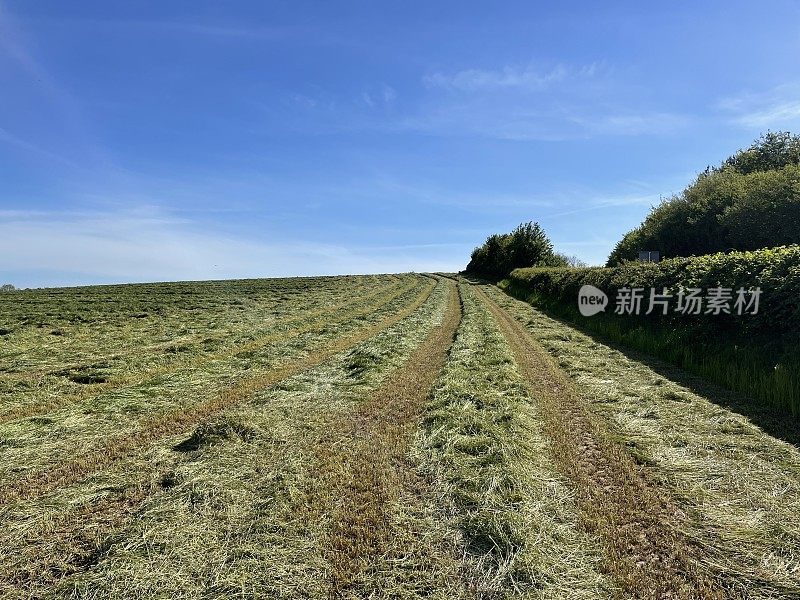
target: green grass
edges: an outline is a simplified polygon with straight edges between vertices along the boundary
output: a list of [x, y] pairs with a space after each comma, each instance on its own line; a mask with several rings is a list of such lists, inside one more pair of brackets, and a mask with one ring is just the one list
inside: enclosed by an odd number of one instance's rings
[[[213, 355], [206, 360], [189, 364], [153, 377], [133, 378], [129, 384], [76, 398], [73, 402], [44, 411], [50, 421], [44, 423], [35, 419], [25, 418], [0, 424], [0, 436], [14, 447], [6, 452], [6, 459], [0, 466], [0, 485], [8, 486], [19, 480], [23, 473], [38, 473], [53, 463], [56, 456], [69, 458], [89, 452], [111, 436], [136, 431], [154, 416], [172, 411], [191, 408], [211, 400], [242, 381], [253, 379], [300, 360], [310, 352], [363, 326], [362, 313], [366, 312], [370, 323], [391, 315], [420, 292], [428, 280], [417, 278], [412, 286], [398, 296], [364, 300], [352, 308], [338, 312], [334, 318], [301, 320], [294, 325], [304, 331], [299, 335], [291, 335], [291, 331], [283, 332], [268, 344], [252, 348], [248, 355], [243, 356], [234, 351]], [[5, 404], [12, 406], [19, 402], [27, 402], [28, 397], [22, 394], [5, 396]], [[314, 325], [306, 327], [306, 321]]]
[[[326, 596], [328, 583], [323, 543], [327, 523], [323, 515], [311, 522], [303, 518], [309, 497], [318, 491], [320, 481], [313, 472], [314, 446], [337, 420], [346, 419], [362, 398], [402, 362], [441, 315], [446, 289], [442, 282], [420, 308], [401, 321], [315, 367], [267, 389], [254, 392], [242, 403], [214, 416], [183, 433], [154, 441], [144, 451], [128, 456], [97, 473], [43, 495], [0, 509], [3, 547], [16, 550], [0, 557], [0, 571], [6, 578], [0, 595], [12, 598], [45, 595], [88, 597], [229, 597], [243, 595], [292, 598], [301, 595]], [[366, 366], [355, 382], [349, 367], [353, 354], [381, 355], [382, 361]], [[403, 303], [391, 303], [368, 317], [370, 323], [396, 312]], [[32, 573], [25, 586], [8, 586], [12, 572], [18, 577], [29, 569]], [[430, 285], [430, 279], [418, 278], [420, 285]], [[397, 301], [409, 303], [410, 294]], [[51, 457], [47, 447], [38, 452]], [[347, 333], [344, 323], [337, 335]]]
[[[70, 348], [48, 348], [48, 335], [35, 327], [20, 328], [16, 334], [7, 338], [5, 348], [12, 351], [17, 361], [9, 361], [0, 377], [0, 390], [8, 398], [0, 411], [0, 421], [26, 416], [85, 398], [95, 397], [109, 390], [166, 376], [177, 370], [185, 370], [215, 359], [238, 355], [246, 356], [267, 342], [296, 333], [300, 327], [335, 321], [330, 315], [340, 315], [344, 306], [363, 304], [370, 297], [380, 298], [411, 282], [389, 278], [375, 281], [373, 286], [355, 285], [352, 297], [336, 293], [349, 283], [342, 279], [335, 284], [324, 279], [318, 288], [299, 287], [309, 290], [303, 299], [276, 308], [275, 297], [287, 297], [280, 286], [270, 295], [271, 284], [267, 283], [258, 291], [260, 299], [243, 312], [232, 316], [217, 312], [217, 306], [224, 303], [213, 299], [217, 286], [194, 284], [193, 303], [182, 307], [179, 300], [164, 292], [160, 298], [174, 314], [155, 318], [153, 323], [146, 320], [130, 320], [126, 314], [116, 316], [103, 312], [106, 308], [89, 289], [82, 289], [83, 320], [89, 322], [90, 330], [86, 332], [64, 329], [65, 342]], [[27, 347], [31, 337], [38, 335], [39, 342], [33, 348], [47, 350], [41, 358], [49, 363], [34, 362], [33, 352]], [[148, 287], [118, 286], [122, 295], [149, 294]], [[34, 299], [42, 304], [29, 307], [32, 313], [45, 312], [47, 292], [42, 292]], [[16, 306], [0, 304], [0, 314], [10, 322], [15, 318]], [[159, 337], [152, 331], [155, 322], [170, 329], [171, 337]], [[72, 352], [80, 352], [80, 362], [60, 362]], [[179, 326], [197, 323], [197, 329]], [[245, 298], [249, 287], [239, 290]]]
[[614, 342], [671, 362], [708, 380], [748, 396], [761, 403], [787, 412], [796, 417], [800, 416], [800, 358], [797, 353], [775, 352], [768, 343], [717, 340], [711, 337], [697, 338], [696, 333], [676, 327], [670, 328], [600, 313], [589, 318], [581, 316], [575, 305], [564, 305], [530, 293], [524, 287], [504, 279], [498, 285], [508, 293], [577, 326]]
[[510, 350], [489, 313], [468, 286], [461, 285], [464, 309], [462, 323], [448, 362], [431, 399], [419, 444], [426, 472], [437, 484], [441, 515], [460, 536], [461, 551], [466, 558], [466, 584], [477, 597], [602, 598], [609, 595], [609, 582], [598, 572], [599, 542], [581, 530], [568, 486], [558, 475], [548, 457], [548, 442], [542, 431], [541, 417], [526, 392]]
[[[570, 446], [552, 433], [552, 419], [528, 372], [497, 308], [461, 279], [462, 316], [452, 348], [454, 277], [403, 275], [226, 282], [197, 282], [16, 292], [0, 297], [0, 302], [0, 418], [0, 598], [438, 598], [630, 598], [607, 563], [605, 538], [586, 524], [586, 490], [559, 463], [559, 450]], [[710, 402], [724, 399], [718, 388], [681, 385], [685, 375], [632, 359], [492, 288], [484, 290], [525, 325], [581, 391], [581, 399], [652, 484], [685, 512], [689, 536], [703, 555], [760, 600], [796, 596], [800, 590], [800, 453], [795, 446], [770, 436], [739, 414]]]
[[706, 560], [738, 585], [744, 597], [762, 599], [797, 597], [800, 593], [800, 460], [796, 427], [782, 419], [785, 429], [773, 428], [795, 444], [777, 439], [740, 414], [723, 406], [741, 406], [744, 400], [727, 390], [694, 378], [690, 388], [685, 373], [666, 365], [648, 366], [493, 288], [486, 288], [493, 298], [523, 323], [538, 342], [542, 344], [576, 383], [584, 400], [610, 424], [615, 435], [637, 461], [647, 478], [667, 490], [680, 508], [690, 517], [688, 535], [706, 554]]

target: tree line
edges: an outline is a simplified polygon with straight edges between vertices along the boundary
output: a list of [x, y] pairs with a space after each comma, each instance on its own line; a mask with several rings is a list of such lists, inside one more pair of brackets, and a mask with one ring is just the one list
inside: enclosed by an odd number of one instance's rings
[[639, 250], [658, 250], [663, 257], [684, 257], [731, 251], [745, 251], [800, 243], [800, 137], [786, 132], [768, 132], [747, 148], [739, 151], [716, 167], [706, 169], [680, 193], [654, 207], [641, 225], [626, 234], [610, 254], [607, 265], [612, 266], [637, 258]]
[[[746, 251], [800, 244], [800, 137], [787, 132], [767, 132], [747, 148], [739, 151], [715, 167], [708, 167], [679, 194], [663, 201], [650, 212], [641, 225], [629, 232], [618, 242], [608, 258], [607, 266], [615, 266], [638, 258], [639, 252], [644, 250], [659, 251], [662, 258], [686, 257], [733, 251]], [[552, 243], [538, 223], [528, 222], [520, 225], [511, 233], [490, 235], [484, 244], [474, 249], [466, 271], [490, 277], [504, 277], [516, 268], [533, 267], [586, 266], [579, 259], [554, 252]]]
[[551, 242], [540, 225], [536, 221], [519, 224], [511, 233], [490, 235], [482, 245], [474, 249], [465, 271], [490, 277], [503, 277], [516, 268], [534, 266], [564, 267], [569, 266], [586, 266], [583, 262], [576, 257], [555, 252]]

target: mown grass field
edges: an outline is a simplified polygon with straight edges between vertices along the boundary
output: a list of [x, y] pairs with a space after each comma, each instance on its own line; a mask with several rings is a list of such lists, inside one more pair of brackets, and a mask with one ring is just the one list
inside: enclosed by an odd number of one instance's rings
[[0, 298], [0, 598], [791, 598], [800, 596], [800, 442], [796, 423], [656, 360], [605, 344], [487, 285], [447, 275], [397, 275], [135, 285], [13, 292]]

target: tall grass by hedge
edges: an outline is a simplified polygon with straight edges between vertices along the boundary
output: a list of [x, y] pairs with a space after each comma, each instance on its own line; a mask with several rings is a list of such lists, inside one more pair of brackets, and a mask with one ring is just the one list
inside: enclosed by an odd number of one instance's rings
[[[800, 246], [795, 245], [747, 252], [735, 252], [666, 260], [660, 263], [628, 263], [612, 268], [517, 268], [501, 284], [508, 292], [537, 306], [623, 344], [663, 358], [713, 381], [769, 404], [800, 416]], [[652, 287], [675, 295], [680, 288], [699, 288], [704, 291], [721, 286], [725, 288], [761, 288], [758, 314], [683, 315], [674, 311], [674, 302], [667, 316], [655, 311], [649, 315], [644, 314], [648, 298], [643, 301], [641, 315], [615, 315], [614, 311], [616, 291], [622, 288], [645, 288], [646, 297]], [[578, 290], [588, 283], [608, 293], [610, 303], [605, 312], [591, 317], [583, 317], [578, 310]]]

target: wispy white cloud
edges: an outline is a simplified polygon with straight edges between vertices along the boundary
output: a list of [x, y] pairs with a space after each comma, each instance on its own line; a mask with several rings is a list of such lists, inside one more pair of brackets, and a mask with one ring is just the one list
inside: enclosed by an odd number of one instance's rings
[[606, 135], [661, 135], [672, 134], [684, 129], [693, 122], [689, 116], [674, 113], [660, 112], [643, 113], [619, 114], [603, 114], [591, 116], [573, 116], [572, 120], [583, 127], [587, 133]]
[[397, 131], [408, 131], [440, 136], [476, 137], [521, 141], [530, 141], [534, 140], [549, 141], [562, 140], [574, 136], [577, 129], [574, 125], [567, 124], [569, 131], [559, 125], [564, 122], [549, 110], [536, 110], [528, 108], [519, 108], [508, 103], [496, 104], [483, 101], [469, 101], [456, 103], [446, 103], [429, 107], [417, 114], [407, 116], [393, 123], [388, 124], [388, 128]]
[[11, 221], [19, 219], [26, 219], [45, 216], [49, 214], [47, 211], [39, 210], [11, 209], [0, 209], [0, 222], [7, 221]]
[[693, 122], [690, 116], [659, 112], [640, 112], [606, 114], [590, 106], [566, 108], [558, 106], [546, 105], [537, 109], [508, 103], [492, 106], [483, 102], [471, 102], [463, 104], [442, 106], [423, 114], [406, 118], [395, 125], [398, 129], [402, 129], [440, 135], [475, 136], [516, 141], [559, 141], [581, 139], [598, 136], [672, 135], [683, 130]]
[[524, 67], [507, 66], [496, 70], [467, 69], [450, 74], [439, 72], [422, 77], [423, 89], [402, 94], [408, 101], [396, 104], [398, 93], [395, 87], [382, 83], [368, 85], [360, 94], [356, 103], [346, 96], [318, 90], [311, 96], [296, 93], [293, 103], [305, 109], [301, 119], [290, 117], [279, 124], [309, 133], [377, 131], [383, 133], [414, 133], [444, 137], [478, 137], [517, 141], [562, 141], [604, 136], [674, 135], [683, 131], [694, 122], [693, 116], [635, 105], [621, 97], [625, 85], [612, 77], [614, 71], [601, 62], [580, 66], [558, 65], [546, 70]]
[[[372, 176], [364, 177], [340, 187], [328, 187], [328, 192], [354, 198], [374, 199], [380, 198], [388, 202], [396, 202], [404, 205], [423, 204], [454, 208], [475, 213], [494, 213], [496, 214], [557, 207], [557, 201], [545, 198], [540, 194], [534, 192], [493, 190], [485, 191], [458, 189], [431, 184], [405, 181], [386, 173], [377, 173]], [[451, 227], [447, 230], [452, 233]]]
[[387, 108], [393, 104], [397, 97], [397, 93], [394, 88], [382, 82], [379, 86], [375, 86], [362, 92], [361, 97], [362, 102], [371, 109], [380, 107]]
[[[406, 128], [437, 133], [465, 134], [520, 141], [555, 141], [577, 139], [601, 135], [666, 135], [685, 127], [691, 119], [683, 115], [637, 107], [628, 109], [619, 97], [620, 83], [613, 79], [613, 70], [601, 61], [584, 65], [557, 65], [548, 69], [533, 67], [506, 66], [496, 70], [467, 69], [448, 75], [439, 72], [424, 78], [424, 82], [433, 94], [438, 89], [461, 92], [433, 97], [423, 113], [407, 118], [403, 124]], [[547, 94], [534, 94], [546, 90]]]
[[490, 90], [513, 88], [532, 91], [542, 90], [555, 83], [561, 82], [568, 78], [590, 77], [596, 74], [599, 68], [598, 64], [592, 64], [575, 68], [569, 68], [560, 64], [548, 69], [538, 69], [533, 66], [522, 67], [514, 66], [506, 66], [498, 70], [468, 69], [449, 74], [438, 72], [427, 75], [423, 80], [426, 86], [467, 91]]
[[33, 143], [15, 136], [4, 129], [0, 126], [0, 142], [6, 143], [33, 154], [70, 167], [77, 167], [77, 163], [61, 155], [45, 149]]
[[312, 109], [316, 108], [319, 104], [318, 99], [309, 96], [304, 94], [296, 93], [291, 93], [286, 97], [291, 103], [299, 106], [306, 109]]
[[88, 283], [102, 281], [114, 282], [211, 279], [326, 274], [398, 272], [413, 270], [450, 270], [461, 267], [459, 257], [465, 256], [465, 250], [456, 244], [443, 255], [442, 248], [434, 254], [427, 245], [358, 247], [309, 241], [269, 240], [236, 237], [205, 229], [185, 218], [178, 218], [151, 206], [135, 209], [100, 212], [57, 212], [3, 211], [0, 215], [0, 275], [16, 284], [27, 286]]
[[800, 84], [793, 83], [778, 86], [770, 90], [759, 92], [744, 92], [738, 95], [722, 99], [717, 104], [717, 108], [730, 115], [732, 121], [744, 127], [759, 129], [791, 125], [800, 122]]
[[[417, 103], [413, 110], [395, 111], [377, 120], [373, 114], [350, 114], [347, 119], [332, 119], [334, 127], [389, 132], [414, 132], [434, 136], [479, 137], [516, 141], [565, 141], [601, 136], [669, 136], [685, 131], [695, 120], [689, 115], [637, 107], [628, 107], [620, 101], [614, 82], [598, 82], [595, 76], [601, 72], [607, 75], [611, 70], [593, 64], [585, 67], [567, 67], [562, 65], [545, 72], [507, 67], [497, 71], [465, 70], [450, 76], [436, 74], [425, 78], [427, 92]], [[382, 99], [378, 93], [364, 93], [362, 103], [371, 109], [391, 104], [395, 96], [394, 88], [387, 88]], [[530, 92], [546, 89], [548, 93], [532, 96]], [[316, 117], [325, 116], [317, 110]]]
[[782, 124], [797, 121], [800, 117], [800, 100], [796, 100], [772, 105], [761, 111], [756, 111], [742, 115], [737, 118], [738, 122], [746, 126], [759, 128]]
[[660, 202], [663, 196], [658, 194], [649, 194], [645, 195], [626, 195], [608, 198], [598, 197], [586, 200], [569, 208], [545, 215], [546, 218], [554, 218], [572, 215], [587, 212], [627, 206], [654, 206]]

